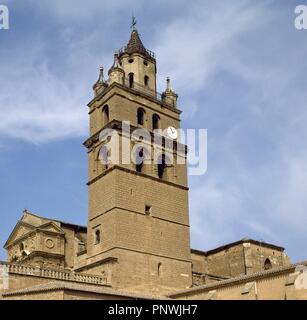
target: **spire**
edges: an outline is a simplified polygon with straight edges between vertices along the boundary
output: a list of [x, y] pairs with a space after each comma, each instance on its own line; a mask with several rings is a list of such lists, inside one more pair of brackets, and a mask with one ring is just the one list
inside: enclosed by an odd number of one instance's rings
[[166, 80], [167, 82], [167, 89], [165, 90], [169, 91], [172, 91], [171, 84], [170, 76], [169, 78], [168, 76]]
[[162, 97], [163, 101], [168, 104], [173, 106], [174, 107], [178, 106], [177, 105], [177, 102], [178, 96], [173, 90], [171, 86], [171, 82], [170, 77], [167, 77], [166, 81], [167, 83], [166, 90], [163, 92]]
[[119, 56], [119, 60], [123, 54], [127, 54], [132, 55], [130, 54], [138, 53], [155, 62], [155, 54], [149, 50], [145, 48], [139, 35], [138, 31], [136, 27], [137, 22], [135, 17], [133, 15], [132, 17], [131, 30], [132, 28], [130, 39], [127, 45], [122, 48], [118, 51]]
[[100, 67], [99, 76], [97, 82], [93, 85], [93, 89], [96, 96], [100, 93], [107, 87], [107, 83], [105, 82], [104, 75], [104, 69], [102, 66]]
[[146, 55], [147, 55], [147, 51], [142, 42], [139, 35], [137, 30], [135, 29], [133, 29], [131, 35], [131, 36], [126, 48], [126, 52], [129, 54], [136, 53], [140, 53]]
[[103, 84], [105, 83], [104, 78], [104, 71], [103, 67], [100, 67], [100, 71], [99, 76], [97, 83], [98, 84]]

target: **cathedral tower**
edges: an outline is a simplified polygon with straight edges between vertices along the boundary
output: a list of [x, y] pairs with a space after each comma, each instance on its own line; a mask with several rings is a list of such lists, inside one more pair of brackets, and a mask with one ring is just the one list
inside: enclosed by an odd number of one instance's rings
[[[177, 94], [171, 89], [170, 80], [167, 80], [167, 88], [161, 96], [156, 89], [156, 62], [155, 55], [144, 47], [137, 30], [133, 28], [128, 44], [114, 55], [114, 63], [108, 73], [109, 77], [106, 81], [101, 67], [99, 78], [94, 87], [95, 98], [89, 103], [90, 138], [84, 143], [88, 150], [89, 172], [89, 204], [87, 254], [87, 262], [83, 272], [106, 274], [109, 282], [114, 288], [141, 291], [150, 290], [159, 292], [190, 287], [192, 283], [188, 199], [187, 169], [185, 164], [186, 154], [186, 147], [177, 141], [176, 132], [180, 127], [180, 112], [177, 106]], [[117, 152], [108, 148], [110, 137], [105, 137], [100, 133], [106, 128], [118, 131], [120, 153], [118, 161], [113, 161], [111, 155]], [[134, 137], [135, 129], [146, 129], [150, 138]], [[123, 133], [123, 121], [130, 123], [129, 133]], [[154, 133], [158, 130], [160, 139], [154, 139]], [[123, 161], [129, 154], [133, 161]], [[128, 147], [123, 145], [128, 140]], [[158, 147], [157, 141], [163, 142]]]

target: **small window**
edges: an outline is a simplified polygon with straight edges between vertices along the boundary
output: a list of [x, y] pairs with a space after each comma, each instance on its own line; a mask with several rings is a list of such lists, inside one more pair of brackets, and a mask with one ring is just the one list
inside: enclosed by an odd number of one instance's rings
[[162, 179], [164, 178], [166, 165], [165, 155], [163, 155], [159, 158], [158, 163], [158, 176], [161, 180]]
[[144, 85], [147, 86], [149, 85], [149, 77], [146, 75], [144, 78]]
[[159, 129], [160, 125], [160, 117], [156, 114], [155, 113], [152, 117], [152, 129], [155, 130]]
[[148, 205], [145, 205], [145, 214], [150, 215], [151, 213], [152, 207]]
[[95, 233], [95, 244], [99, 244], [101, 240], [100, 234], [100, 230], [96, 230]]
[[129, 83], [129, 87], [132, 88], [133, 88], [134, 84], [134, 74], [132, 73], [131, 72], [128, 76]]
[[145, 60], [144, 61], [144, 65], [147, 66], [148, 66], [148, 62]]
[[136, 157], [135, 161], [136, 165], [136, 171], [139, 173], [141, 173], [143, 169], [144, 159], [144, 149], [142, 148], [136, 150]]
[[270, 260], [270, 259], [267, 258], [265, 261], [264, 266], [264, 270], [268, 270], [272, 269], [272, 264]]
[[140, 108], [139, 108], [137, 112], [137, 124], [143, 126], [145, 121], [144, 122], [145, 118], [145, 113], [144, 109]]
[[128, 61], [129, 63], [133, 63], [134, 61], [134, 59], [129, 59]]
[[102, 110], [103, 116], [103, 125], [106, 126], [104, 125], [108, 124], [109, 120], [109, 106], [107, 105], [105, 105]]
[[19, 247], [21, 252], [24, 251], [25, 248], [24, 243], [20, 243]]

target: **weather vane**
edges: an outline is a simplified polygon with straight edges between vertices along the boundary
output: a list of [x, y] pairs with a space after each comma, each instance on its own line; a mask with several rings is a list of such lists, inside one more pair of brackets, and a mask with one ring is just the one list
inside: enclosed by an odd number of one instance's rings
[[137, 21], [134, 15], [132, 17], [132, 22], [131, 27], [134, 31], [136, 28]]

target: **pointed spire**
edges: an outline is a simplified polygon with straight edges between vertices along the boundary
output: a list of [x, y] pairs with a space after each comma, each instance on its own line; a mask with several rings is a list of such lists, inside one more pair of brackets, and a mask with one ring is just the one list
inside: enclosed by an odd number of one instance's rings
[[104, 69], [101, 65], [100, 69], [99, 78], [97, 82], [99, 84], [103, 84], [105, 83], [104, 76]]
[[103, 91], [107, 86], [107, 83], [105, 82], [104, 75], [104, 68], [102, 66], [100, 67], [99, 76], [97, 82], [93, 85], [93, 89], [96, 96], [97, 95]]
[[147, 51], [142, 42], [139, 35], [137, 30], [135, 29], [132, 30], [131, 36], [126, 48], [126, 52], [129, 54], [136, 53], [140, 53], [146, 55], [147, 53]]

